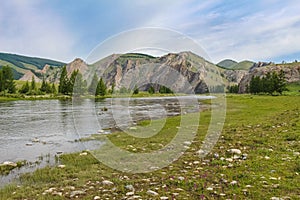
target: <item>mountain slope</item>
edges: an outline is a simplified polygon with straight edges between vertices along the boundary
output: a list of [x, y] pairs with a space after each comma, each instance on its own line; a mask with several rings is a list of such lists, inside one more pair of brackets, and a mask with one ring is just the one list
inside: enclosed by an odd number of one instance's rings
[[222, 68], [231, 69], [232, 66], [236, 64], [237, 64], [237, 62], [233, 60], [229, 59], [226, 59], [222, 61], [218, 63], [217, 62], [217, 66], [221, 67]]
[[19, 55], [13, 54], [4, 53], [0, 53], [0, 68], [7, 65], [8, 66], [12, 68], [14, 75], [14, 79], [19, 79], [24, 75], [30, 71], [37, 76], [41, 78], [41, 72], [45, 66], [54, 67], [60, 67], [65, 65], [65, 63], [48, 59], [38, 58]]

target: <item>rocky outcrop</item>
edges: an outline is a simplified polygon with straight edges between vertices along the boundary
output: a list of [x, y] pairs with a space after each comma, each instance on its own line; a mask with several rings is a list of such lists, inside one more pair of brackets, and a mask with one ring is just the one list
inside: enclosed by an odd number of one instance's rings
[[33, 72], [28, 70], [19, 80], [24, 81], [32, 81], [32, 76], [34, 78], [35, 82], [42, 82], [42, 80], [36, 76]]
[[245, 93], [246, 91], [247, 85], [249, 85], [252, 77], [255, 76], [263, 77], [264, 76], [269, 72], [274, 72], [272, 71], [279, 73], [282, 69], [284, 73], [286, 81], [289, 83], [296, 82], [300, 81], [300, 63], [285, 64], [279, 65], [281, 64], [268, 63], [270, 64], [262, 63], [261, 64], [257, 64], [253, 67], [250, 70], [241, 80], [239, 85], [239, 93]]
[[243, 77], [247, 74], [248, 74], [248, 72], [244, 70], [226, 70], [223, 72], [224, 78], [230, 82], [237, 84], [239, 84]]
[[146, 55], [136, 54], [129, 54], [114, 56], [113, 60], [111, 56], [108, 62], [100, 62], [95, 65], [99, 76], [103, 77], [109, 87], [114, 82], [116, 90], [124, 87], [132, 89], [137, 85], [142, 90], [147, 90], [152, 85], [164, 85], [177, 92], [191, 92], [202, 93], [207, 92], [208, 86], [206, 85], [213, 85], [213, 86], [222, 84], [222, 79], [217, 66], [190, 52], [183, 52], [177, 54], [171, 53], [157, 58]]
[[87, 63], [85, 63], [82, 59], [78, 58], [75, 59], [75, 60], [70, 63], [66, 66], [68, 76], [70, 77], [73, 71], [77, 70], [82, 74], [86, 74], [87, 71], [89, 67], [88, 67]]

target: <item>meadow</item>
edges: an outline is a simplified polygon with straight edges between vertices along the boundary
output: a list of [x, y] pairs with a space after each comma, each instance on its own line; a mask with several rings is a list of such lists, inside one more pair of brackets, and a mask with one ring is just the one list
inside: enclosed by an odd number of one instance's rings
[[[203, 132], [207, 131], [211, 115], [210, 109], [201, 113], [201, 118], [197, 134], [187, 151], [177, 160], [170, 165], [159, 170], [147, 173], [126, 173], [109, 168], [100, 162], [88, 151], [62, 155], [57, 158], [58, 165], [37, 170], [33, 173], [22, 175], [17, 182], [6, 186], [0, 190], [0, 199], [68, 199], [72, 198], [87, 199], [259, 199], [295, 199], [299, 198], [300, 178], [300, 104], [298, 96], [275, 96], [227, 95], [227, 110], [226, 119], [221, 136], [211, 152], [203, 159], [199, 158], [198, 152], [204, 137]], [[180, 116], [167, 118], [164, 128], [156, 135], [148, 139], [138, 139], [121, 132], [115, 132], [108, 137], [117, 146], [128, 151], [139, 153], [156, 150], [167, 144], [174, 135], [179, 124]], [[101, 139], [100, 135], [95, 135], [92, 139]], [[143, 121], [141, 125], [146, 125], [151, 122]], [[193, 119], [193, 114], [189, 114]]]

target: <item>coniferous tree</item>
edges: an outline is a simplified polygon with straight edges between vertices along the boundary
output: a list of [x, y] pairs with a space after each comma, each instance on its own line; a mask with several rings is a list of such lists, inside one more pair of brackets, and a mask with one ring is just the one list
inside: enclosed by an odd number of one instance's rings
[[97, 85], [96, 91], [96, 95], [105, 96], [106, 95], [106, 91], [107, 89], [105, 84], [102, 78], [101, 77]]
[[[78, 95], [83, 95], [86, 91], [87, 84], [85, 80], [83, 80], [83, 78], [82, 74], [78, 71], [74, 74], [76, 74], [75, 83], [74, 81], [73, 88], [73, 94]], [[72, 75], [71, 76], [72, 78]]]
[[25, 94], [29, 93], [30, 89], [29, 83], [27, 80], [26, 83], [22, 85], [21, 90], [20, 88], [19, 93], [24, 94]]
[[88, 89], [88, 92], [91, 94], [95, 94], [96, 92], [97, 85], [99, 80], [97, 74], [96, 76], [96, 72], [93, 77], [92, 81]]
[[67, 74], [66, 66], [65, 65], [62, 69], [62, 70], [59, 83], [58, 92], [62, 94], [68, 94], [69, 90], [68, 89], [69, 80]]
[[10, 67], [8, 66], [4, 66], [0, 71], [0, 91], [4, 91], [5, 90], [9, 93], [14, 93], [16, 92], [16, 88], [14, 80], [12, 71]]
[[139, 93], [139, 89], [136, 85], [134, 88], [133, 94], [138, 94]]
[[150, 94], [154, 94], [155, 92], [155, 90], [153, 86], [151, 85], [149, 89], [148, 90], [148, 91]]
[[68, 94], [72, 94], [73, 92], [74, 86], [76, 79], [77, 76], [79, 72], [78, 70], [74, 70], [71, 75], [67, 85], [67, 92]]
[[36, 87], [35, 79], [33, 75], [32, 77], [30, 90], [33, 91], [35, 91]]
[[52, 82], [51, 93], [56, 94], [57, 92], [54, 82], [53, 84]]

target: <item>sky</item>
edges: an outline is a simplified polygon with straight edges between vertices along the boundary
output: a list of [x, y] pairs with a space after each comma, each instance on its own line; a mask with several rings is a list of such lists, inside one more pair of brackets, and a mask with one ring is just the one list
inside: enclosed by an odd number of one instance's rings
[[12, 53], [30, 56], [48, 58], [66, 62], [70, 62], [77, 57], [86, 59], [92, 50], [104, 41], [123, 32], [148, 27], [153, 27], [171, 30], [190, 38], [203, 48], [212, 62], [216, 63], [227, 58], [239, 61], [245, 60], [260, 61], [272, 61], [276, 62], [300, 60], [300, 2], [295, 0], [188, 0], [81, 0], [53, 0], [49, 1], [43, 0], [10, 0], [1, 2], [0, 13], [0, 52]]

